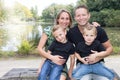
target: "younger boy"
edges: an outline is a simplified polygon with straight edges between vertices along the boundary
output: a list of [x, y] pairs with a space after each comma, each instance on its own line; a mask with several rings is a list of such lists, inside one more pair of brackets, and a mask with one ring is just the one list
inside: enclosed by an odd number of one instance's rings
[[89, 59], [88, 56], [94, 52], [96, 51], [95, 55], [97, 55], [97, 52], [102, 53], [104, 53], [105, 49], [101, 43], [99, 41], [95, 40], [95, 39], [97, 35], [97, 31], [95, 27], [91, 25], [87, 26], [86, 26], [83, 31], [83, 33], [82, 31], [83, 37], [85, 41], [83, 42], [79, 42], [76, 48], [76, 51], [75, 56], [77, 57], [78, 61], [77, 60], [78, 64], [76, 68], [73, 73], [73, 78], [76, 80], [80, 80], [84, 75], [92, 73], [103, 76], [107, 77], [109, 80], [116, 80], [115, 78], [115, 74], [109, 69], [102, 64], [103, 60], [101, 60], [98, 62], [93, 64], [89, 64], [88, 59]]
[[63, 65], [59, 65], [52, 62], [51, 60], [47, 59], [46, 60], [42, 67], [38, 80], [48, 80], [46, 79], [51, 80], [60, 80], [60, 76], [63, 69], [64, 68], [70, 54], [71, 56], [75, 55], [73, 54], [75, 51], [74, 47], [72, 43], [68, 42], [66, 37], [67, 31], [63, 29], [60, 25], [55, 25], [52, 30], [52, 33], [55, 39], [49, 47], [48, 49], [48, 53], [54, 55], [58, 55], [63, 56], [60, 58], [65, 59], [65, 63]]

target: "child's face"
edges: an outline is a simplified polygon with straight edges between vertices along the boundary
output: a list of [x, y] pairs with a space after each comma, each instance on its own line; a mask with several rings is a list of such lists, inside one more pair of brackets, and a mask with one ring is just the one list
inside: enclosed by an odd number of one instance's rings
[[61, 29], [56, 30], [53, 34], [53, 35], [57, 41], [62, 43], [66, 43], [67, 39], [66, 41], [66, 31], [64, 31], [64, 30], [60, 28]]
[[87, 44], [91, 44], [95, 39], [96, 38], [96, 34], [91, 30], [87, 30], [83, 35], [84, 39]]

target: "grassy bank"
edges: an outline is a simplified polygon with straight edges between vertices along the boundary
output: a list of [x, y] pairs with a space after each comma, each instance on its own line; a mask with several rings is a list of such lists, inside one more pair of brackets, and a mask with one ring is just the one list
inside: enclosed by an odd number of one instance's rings
[[113, 47], [113, 53], [116, 54], [120, 54], [120, 27], [112, 27], [110, 28], [106, 27], [108, 28], [104, 28], [107, 33]]

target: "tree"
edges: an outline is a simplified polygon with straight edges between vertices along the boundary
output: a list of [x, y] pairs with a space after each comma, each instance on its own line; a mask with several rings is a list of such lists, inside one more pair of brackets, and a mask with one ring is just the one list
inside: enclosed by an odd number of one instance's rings
[[0, 22], [5, 22], [3, 21], [7, 19], [7, 11], [5, 7], [4, 6], [4, 2], [1, 0], [0, 1]]
[[15, 15], [21, 19], [22, 20], [26, 20], [32, 18], [33, 15], [29, 9], [25, 6], [19, 3], [16, 3], [14, 7], [14, 11]]
[[38, 10], [36, 5], [33, 9], [33, 7], [31, 8], [31, 12], [33, 16], [34, 21], [39, 21], [40, 20], [40, 16], [38, 14]]
[[[55, 4], [54, 3], [52, 4], [45, 9], [43, 10], [42, 14], [42, 18], [44, 22], [47, 22], [54, 23], [54, 21], [58, 12], [62, 9], [67, 9], [66, 6], [66, 5], [63, 5], [59, 4], [61, 5]], [[72, 6], [70, 5], [71, 6], [67, 6], [68, 7]]]

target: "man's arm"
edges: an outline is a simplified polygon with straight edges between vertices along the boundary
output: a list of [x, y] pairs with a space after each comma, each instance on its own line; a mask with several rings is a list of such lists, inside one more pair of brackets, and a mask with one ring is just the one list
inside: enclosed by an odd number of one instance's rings
[[70, 67], [68, 71], [68, 74], [71, 79], [72, 77], [72, 72], [74, 67], [75, 61], [75, 54], [71, 54], [73, 55], [70, 55]]

